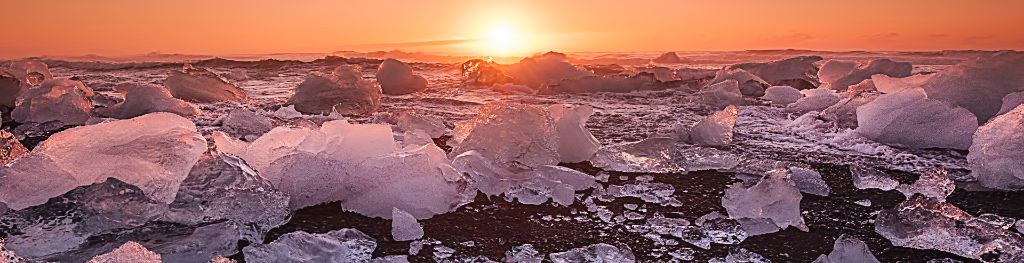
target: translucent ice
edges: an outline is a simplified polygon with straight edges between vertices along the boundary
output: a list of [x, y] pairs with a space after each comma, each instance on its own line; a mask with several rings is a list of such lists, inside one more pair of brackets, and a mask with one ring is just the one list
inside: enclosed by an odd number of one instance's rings
[[421, 76], [413, 74], [411, 67], [407, 64], [397, 60], [388, 58], [382, 61], [376, 75], [377, 81], [380, 85], [383, 94], [396, 95], [400, 95], [412, 93], [425, 89], [427, 86], [427, 80]]
[[424, 233], [423, 227], [419, 224], [414, 216], [397, 208], [393, 208], [392, 213], [391, 233], [394, 240], [397, 241], [407, 241], [419, 239], [423, 237]]
[[53, 79], [53, 78], [48, 66], [44, 62], [29, 60], [21, 60], [17, 61], [12, 61], [0, 66], [0, 73], [5, 72], [14, 77], [22, 83], [26, 84], [29, 86], [39, 86], [42, 82]]
[[830, 90], [824, 89], [808, 89], [801, 92], [806, 95], [793, 103], [788, 105], [786, 109], [791, 112], [799, 112], [820, 111], [834, 105], [842, 100], [839, 95]]
[[856, 132], [865, 137], [881, 143], [900, 145], [915, 148], [938, 148], [967, 149], [971, 143], [971, 138], [978, 126], [977, 118], [970, 111], [927, 97], [922, 89], [912, 89], [896, 93], [885, 94], [857, 109], [858, 126]]
[[7, 74], [0, 70], [0, 106], [10, 108], [14, 108], [16, 105], [17, 99], [24, 91], [28, 89], [28, 85], [23, 83], [13, 76]]
[[771, 85], [759, 77], [749, 72], [739, 68], [731, 68], [727, 69], [724, 69], [717, 72], [715, 78], [711, 80], [705, 88], [706, 89], [713, 85], [719, 84], [731, 80], [736, 81], [738, 89], [742, 95], [758, 97], [765, 95], [765, 89]]
[[773, 105], [785, 106], [798, 100], [804, 96], [799, 90], [789, 86], [773, 86], [766, 89], [766, 94], [761, 98], [771, 101]]
[[344, 115], [366, 115], [374, 112], [381, 106], [381, 88], [376, 83], [363, 79], [358, 66], [342, 65], [329, 74], [315, 73], [309, 76], [296, 88], [293, 96], [288, 100], [287, 104], [294, 105], [296, 110], [304, 113], [315, 114], [327, 114], [334, 112]]
[[167, 112], [176, 114], [186, 117], [196, 116], [200, 114], [199, 108], [185, 101], [172, 97], [170, 92], [166, 88], [158, 86], [145, 84], [124, 84], [113, 87], [124, 96], [125, 100], [117, 104], [107, 108], [99, 108], [95, 110], [98, 115], [112, 118], [125, 119], [132, 118], [155, 112]]
[[733, 184], [726, 190], [721, 202], [731, 218], [750, 218], [754, 219], [763, 218], [771, 219], [777, 226], [784, 229], [789, 226], [793, 226], [804, 231], [808, 230], [801, 215], [799, 206], [802, 198], [799, 190], [791, 179], [789, 171], [785, 170], [772, 170], [753, 186], [748, 187], [740, 183]]
[[353, 262], [365, 262], [370, 260], [377, 245], [375, 240], [360, 231], [353, 229], [343, 229], [321, 234], [312, 234], [300, 231], [282, 235], [276, 240], [268, 244], [256, 244], [243, 249], [246, 261], [258, 263], [266, 262], [271, 263], [304, 262], [334, 262], [338, 263]]
[[1011, 190], [1017, 190], [1024, 189], [1024, 138], [1024, 104], [1005, 114], [996, 117], [978, 129], [974, 136], [967, 159], [971, 172], [971, 176], [977, 179], [982, 185], [992, 188]]
[[899, 185], [896, 189], [908, 198], [916, 194], [918, 194], [941, 201], [945, 201], [946, 197], [953, 193], [956, 187], [955, 182], [949, 178], [947, 172], [943, 169], [937, 169], [939, 170], [924, 173], [920, 175], [918, 179], [912, 184], [905, 184]]
[[828, 196], [830, 191], [829, 187], [825, 182], [817, 171], [811, 169], [799, 167], [790, 167], [789, 170], [791, 179], [801, 192], [811, 194], [822, 196]]
[[969, 258], [991, 262], [1021, 262], [1024, 258], [1024, 239], [1018, 234], [979, 219], [950, 204], [920, 195], [916, 195], [893, 208], [882, 210], [875, 221], [875, 231], [897, 246], [925, 249], [933, 249], [948, 252]]
[[688, 141], [692, 144], [706, 146], [721, 146], [731, 144], [733, 137], [733, 131], [737, 117], [738, 111], [735, 106], [730, 105], [724, 109], [707, 116], [689, 129]]
[[453, 139], [454, 143], [453, 154], [458, 154], [473, 150], [477, 151], [486, 158], [492, 160], [498, 165], [511, 169], [529, 169], [544, 165], [553, 165], [559, 162], [559, 133], [551, 116], [545, 109], [535, 106], [513, 103], [490, 103], [481, 107], [475, 118], [462, 122], [456, 123]]
[[396, 113], [392, 113], [387, 116], [387, 121], [393, 124], [398, 128], [397, 131], [408, 132], [418, 130], [422, 130], [432, 138], [438, 138], [444, 135], [448, 130], [446, 125], [441, 119], [421, 114], [414, 111], [409, 110], [405, 111], [400, 111]]
[[870, 77], [877, 91], [884, 93], [895, 93], [906, 90], [920, 87], [934, 75], [927, 75], [919, 74], [900, 78], [892, 77], [882, 74], [877, 74]]
[[629, 263], [636, 262], [635, 258], [632, 252], [629, 248], [624, 246], [620, 247], [602, 243], [599, 243], [583, 247], [576, 248], [563, 252], [549, 254], [551, 261], [555, 263], [609, 263], [613, 262], [620, 263]]
[[63, 78], [45, 81], [38, 87], [27, 90], [20, 96], [18, 105], [11, 113], [12, 118], [19, 123], [33, 123], [40, 124], [54, 122], [64, 126], [84, 125], [92, 116], [93, 105], [90, 98], [94, 95], [94, 91], [81, 82]]
[[928, 98], [948, 102], [953, 105], [965, 108], [976, 115], [979, 122], [983, 123], [987, 121], [1000, 111], [1002, 99], [1007, 95], [1011, 93], [1024, 91], [1024, 74], [1020, 74], [1024, 69], [1024, 53], [1009, 51], [982, 55], [976, 59], [965, 61], [934, 74], [922, 86], [927, 93]]
[[29, 154], [29, 151], [19, 142], [15, 136], [6, 130], [0, 130], [0, 166], [5, 166], [11, 163], [15, 160]]
[[849, 169], [851, 173], [853, 185], [858, 189], [872, 189], [870, 188], [879, 189], [885, 191], [894, 190], [899, 184], [899, 182], [882, 172], [876, 169], [859, 165], [851, 165]]
[[736, 64], [729, 67], [729, 69], [743, 69], [759, 77], [769, 84], [774, 85], [784, 85], [794, 87], [798, 89], [811, 89], [816, 88], [819, 84], [817, 75], [819, 70], [816, 63], [823, 59], [818, 56], [800, 56], [791, 58], [763, 63], [750, 63]]
[[147, 249], [139, 243], [129, 241], [116, 249], [106, 254], [100, 255], [91, 259], [86, 263], [162, 263], [160, 255]]
[[683, 169], [676, 164], [671, 162], [674, 149], [675, 148], [671, 146], [677, 142], [675, 138], [661, 137], [654, 137], [636, 142], [630, 142], [607, 146], [600, 149], [590, 161], [594, 166], [608, 170], [624, 172], [636, 172], [669, 173], [682, 171]]
[[513, 248], [505, 253], [505, 258], [504, 256], [503, 262], [512, 263], [541, 263], [545, 258], [545, 256], [534, 249], [534, 247], [530, 244], [525, 244]]
[[719, 83], [708, 86], [701, 90], [698, 94], [702, 102], [706, 105], [710, 106], [715, 109], [723, 109], [731, 105], [739, 106], [746, 105], [739, 87], [739, 83], [734, 80], [726, 80]]
[[561, 104], [557, 104], [548, 107], [547, 110], [553, 121], [558, 134], [558, 154], [561, 162], [580, 162], [588, 160], [598, 151], [600, 145], [597, 140], [585, 126], [586, 122], [594, 113], [594, 108], [585, 105], [574, 107]]
[[572, 79], [595, 75], [591, 72], [577, 67], [569, 63], [565, 54], [554, 52], [549, 52], [542, 54], [522, 59], [520, 62], [502, 67], [502, 71], [513, 78], [518, 82], [530, 87], [536, 89], [547, 83], [554, 83], [566, 79]]
[[247, 99], [245, 92], [241, 89], [223, 80], [214, 73], [208, 70], [200, 68], [195, 68], [187, 65], [180, 71], [171, 71], [169, 76], [164, 81], [164, 85], [173, 97], [192, 102], [209, 103], [231, 101], [243, 101]]
[[0, 168], [0, 202], [7, 203], [11, 208], [19, 209], [44, 203], [48, 198], [57, 196], [75, 187], [104, 181], [108, 177], [117, 178], [142, 189], [148, 196], [160, 202], [169, 203], [173, 200], [179, 186], [206, 148], [206, 141], [198, 134], [194, 123], [177, 115], [169, 113], [153, 113], [134, 118], [72, 128], [53, 135], [35, 148], [28, 157], [31, 161], [15, 162], [12, 166]]
[[563, 167], [547, 165], [537, 167], [533, 169], [519, 172], [514, 172], [498, 167], [475, 151], [471, 151], [458, 155], [453, 161], [453, 165], [460, 171], [470, 176], [476, 188], [486, 195], [493, 196], [504, 194], [509, 201], [516, 200], [521, 203], [528, 204], [541, 204], [546, 202], [550, 199], [559, 204], [569, 206], [575, 201], [575, 191], [587, 189], [594, 185], [595, 178], [587, 174]]
[[857, 108], [872, 101], [878, 97], [877, 93], [861, 92], [847, 92], [840, 101], [831, 106], [822, 110], [818, 117], [832, 123], [837, 127], [843, 129], [854, 129], [858, 126], [857, 119]]
[[849, 87], [870, 78], [874, 75], [879, 74], [900, 78], [910, 76], [913, 67], [910, 63], [902, 62], [897, 62], [887, 59], [877, 59], [869, 61], [867, 64], [861, 64], [851, 68], [851, 62], [846, 62], [834, 60], [825, 63], [819, 73], [819, 78], [822, 84], [819, 88], [841, 91], [845, 91]]
[[812, 263], [879, 263], [866, 244], [858, 239], [842, 234], [835, 242], [832, 251], [827, 255], [821, 255]]
[[254, 139], [270, 131], [273, 127], [272, 120], [268, 117], [261, 115], [249, 110], [240, 108], [232, 110], [221, 120], [224, 131], [238, 138], [252, 138]]

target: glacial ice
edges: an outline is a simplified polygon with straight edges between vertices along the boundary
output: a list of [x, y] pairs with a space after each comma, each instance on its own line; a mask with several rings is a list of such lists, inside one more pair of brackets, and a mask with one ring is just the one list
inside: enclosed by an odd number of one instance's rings
[[479, 59], [475, 59], [464, 62], [460, 66], [463, 83], [472, 85], [487, 86], [492, 86], [500, 84], [510, 84], [516, 81], [513, 78], [507, 75], [500, 69], [496, 63]]
[[370, 260], [377, 245], [375, 240], [360, 231], [353, 229], [343, 229], [321, 234], [313, 234], [301, 231], [285, 234], [269, 244], [258, 244], [245, 247], [243, 251], [247, 262], [261, 263], [265, 262], [272, 263], [303, 262], [333, 262], [337, 263], [358, 262], [365, 262]]
[[801, 192], [821, 196], [828, 196], [830, 192], [830, 188], [825, 182], [817, 171], [811, 169], [799, 167], [789, 167], [790, 178], [795, 185]]
[[238, 138], [246, 138], [249, 142], [268, 132], [274, 127], [271, 119], [267, 117], [246, 109], [238, 108], [240, 109], [234, 109], [227, 113], [221, 120], [222, 126], [224, 131]]
[[[197, 132], [193, 122], [172, 113], [152, 113], [135, 118], [73, 128], [55, 134], [35, 148], [30, 155], [8, 167], [0, 167], [0, 200], [15, 210], [44, 203], [48, 198], [57, 196], [79, 186], [101, 182], [110, 177], [117, 178], [140, 188], [153, 199], [167, 204], [173, 200], [179, 185], [186, 177], [189, 171], [206, 149], [206, 142]], [[39, 180], [43, 174], [47, 180]]]
[[599, 150], [600, 144], [597, 140], [585, 126], [586, 122], [594, 113], [594, 109], [586, 105], [574, 107], [561, 104], [557, 104], [548, 107], [546, 110], [551, 117], [556, 130], [558, 134], [558, 148], [559, 160], [562, 162], [580, 162], [588, 160]]
[[857, 239], [844, 234], [835, 241], [832, 251], [827, 255], [821, 255], [812, 263], [878, 263], [880, 262], [871, 252], [868, 246], [863, 242]]
[[421, 76], [413, 74], [412, 69], [408, 64], [391, 58], [383, 60], [376, 74], [377, 81], [380, 85], [383, 94], [394, 95], [401, 95], [413, 93], [427, 88], [427, 80]]
[[877, 91], [884, 93], [897, 93], [906, 90], [922, 87], [933, 75], [918, 74], [900, 78], [896, 77], [892, 77], [882, 74], [877, 74], [870, 77]]
[[689, 128], [688, 136], [688, 140], [691, 144], [705, 146], [721, 146], [731, 144], [733, 137], [733, 131], [739, 110], [734, 106], [730, 105], [724, 109], [707, 116], [702, 120], [698, 122], [693, 126]]
[[545, 258], [545, 256], [534, 249], [534, 247], [530, 244], [522, 244], [524, 245], [517, 246], [506, 252], [504, 257], [503, 262], [510, 263], [541, 263]]
[[513, 78], [518, 82], [534, 89], [539, 89], [544, 85], [550, 83], [556, 83], [565, 79], [574, 79], [586, 76], [594, 76], [592, 72], [577, 67], [569, 63], [566, 55], [561, 53], [553, 52], [546, 53], [526, 58], [517, 63], [500, 67], [502, 71]]
[[574, 201], [576, 191], [587, 189], [593, 186], [595, 181], [593, 176], [564, 167], [548, 165], [537, 167], [531, 170], [515, 172], [499, 167], [475, 151], [469, 151], [454, 158], [452, 162], [456, 169], [470, 176], [475, 187], [487, 196], [496, 196], [504, 194], [507, 200], [511, 201], [516, 200], [521, 203], [534, 205], [545, 203], [550, 199], [559, 204], [569, 207]]
[[678, 55], [676, 52], [666, 52], [651, 60], [652, 63], [667, 64], [674, 64], [683, 63], [683, 61]]
[[1002, 100], [1005, 96], [1011, 93], [1024, 91], [1024, 74], [1019, 73], [1024, 71], [1024, 53], [1008, 51], [982, 55], [978, 58], [966, 61], [945, 69], [935, 74], [922, 85], [927, 94], [928, 98], [948, 102], [953, 105], [965, 108], [976, 115], [977, 119], [980, 123], [986, 122], [999, 112]]
[[477, 115], [473, 119], [456, 123], [452, 140], [453, 147], [452, 156], [473, 150], [477, 151], [486, 158], [507, 169], [522, 170], [527, 170], [544, 165], [553, 165], [559, 162], [559, 132], [550, 114], [544, 108], [516, 103], [490, 103], [481, 107]]
[[861, 64], [851, 68], [849, 62], [845, 62], [834, 60], [825, 63], [819, 73], [819, 78], [821, 82], [820, 88], [841, 91], [846, 91], [848, 87], [859, 83], [867, 79], [871, 79], [873, 75], [882, 74], [887, 76], [900, 78], [910, 76], [913, 67], [910, 63], [904, 62], [897, 62], [887, 59], [877, 59], [869, 61], [867, 64]]
[[739, 83], [734, 80], [726, 80], [719, 83], [708, 86], [701, 90], [698, 95], [703, 103], [717, 110], [723, 109], [731, 105], [739, 106], [746, 105], [739, 87]]
[[882, 172], [876, 169], [860, 165], [851, 165], [849, 168], [851, 174], [854, 187], [858, 189], [879, 189], [884, 191], [895, 190], [900, 184], [899, 182]]
[[147, 248], [136, 242], [129, 241], [111, 252], [101, 255], [99, 255], [86, 262], [89, 263], [162, 263], [160, 255], [147, 249]]
[[0, 130], [0, 166], [5, 166], [10, 164], [17, 159], [29, 154], [29, 151], [17, 139], [14, 135], [6, 130]]
[[765, 94], [762, 98], [771, 101], [773, 105], [785, 106], [789, 104], [793, 103], [803, 97], [803, 95], [798, 89], [788, 86], [773, 86], [766, 89]]
[[742, 95], [748, 96], [759, 97], [765, 95], [765, 89], [772, 85], [759, 77], [749, 72], [739, 68], [731, 68], [727, 69], [724, 69], [717, 72], [715, 78], [708, 82], [704, 89], [709, 88], [714, 85], [729, 81], [736, 81], [738, 89]]
[[39, 87], [32, 88], [24, 92], [19, 98], [19, 103], [11, 113], [12, 118], [19, 123], [28, 123], [43, 124], [52, 122], [57, 123], [56, 127], [83, 125], [92, 117], [93, 104], [90, 99], [94, 94], [93, 90], [78, 81], [63, 78], [44, 81]]
[[155, 112], [168, 112], [187, 117], [197, 116], [201, 113], [200, 109], [194, 105], [179, 99], [173, 97], [166, 88], [158, 86], [146, 84], [121, 84], [113, 88], [124, 96], [124, 101], [110, 107], [104, 108], [97, 108], [95, 112], [101, 116], [120, 119], [128, 119]]
[[947, 196], [953, 193], [956, 187], [955, 183], [944, 169], [939, 169], [937, 170], [928, 172], [921, 174], [917, 180], [911, 184], [902, 184], [897, 187], [896, 190], [902, 193], [908, 198], [918, 194], [944, 202]]
[[808, 231], [801, 214], [799, 205], [802, 198], [799, 190], [795, 185], [788, 170], [772, 170], [753, 186], [745, 186], [741, 183], [735, 183], [725, 190], [725, 194], [722, 199], [722, 204], [725, 208], [730, 218], [736, 219], [743, 218], [757, 219], [762, 218], [770, 219], [780, 228], [785, 228], [789, 226], [793, 226], [804, 231]]
[[913, 148], [938, 148], [967, 149], [971, 144], [971, 138], [978, 126], [977, 118], [967, 110], [947, 103], [929, 98], [922, 89], [914, 89], [895, 93], [882, 95], [873, 101], [857, 108], [858, 127], [855, 131], [862, 136], [880, 143], [900, 145]]
[[595, 76], [584, 76], [556, 81], [547, 84], [539, 90], [539, 94], [585, 93], [602, 92], [609, 92], [622, 93], [638, 91], [659, 90], [670, 88], [671, 86], [659, 81], [655, 75], [648, 73], [639, 73], [639, 74], [628, 76], [617, 75]]
[[[798, 89], [811, 89], [815, 88], [820, 84], [817, 77], [819, 69], [816, 63], [824, 58], [817, 56], [800, 56], [791, 58], [763, 63], [748, 63], [736, 64], [728, 67], [728, 69], [742, 69], [755, 75], [769, 84], [778, 86], [782, 85], [794, 87]], [[760, 96], [758, 95], [748, 95], [751, 96]]]
[[743, 248], [734, 248], [736, 249], [731, 249], [727, 255], [724, 259], [720, 258], [711, 259], [707, 262], [711, 263], [770, 263], [771, 261], [765, 258], [761, 255]]
[[970, 176], [978, 180], [983, 186], [1000, 189], [1011, 190], [1019, 190], [1024, 189], [1024, 152], [1024, 113], [1024, 104], [1007, 113], [994, 118], [984, 125], [980, 127], [974, 135], [972, 144], [967, 159], [971, 172]]
[[790, 104], [785, 109], [790, 112], [796, 112], [803, 113], [811, 111], [821, 111], [829, 107], [834, 105], [842, 100], [840, 96], [831, 90], [823, 89], [810, 89], [801, 91], [805, 96]]
[[609, 263], [613, 262], [618, 263], [629, 263], [636, 262], [635, 257], [630, 249], [623, 245], [619, 247], [603, 243], [599, 243], [583, 247], [575, 248], [564, 252], [552, 253], [548, 255], [553, 263]]
[[1005, 96], [1002, 100], [1002, 105], [999, 112], [995, 115], [997, 116], [1002, 115], [1011, 111], [1018, 106], [1024, 104], [1024, 91], [1020, 92], [1011, 93]]
[[421, 130], [430, 136], [430, 138], [438, 138], [446, 134], [448, 129], [444, 122], [441, 119], [421, 114], [411, 110], [406, 110], [388, 114], [385, 118], [387, 122], [393, 124], [397, 127], [396, 131], [407, 132], [411, 132], [417, 130]]
[[311, 114], [328, 114], [335, 112], [344, 115], [366, 115], [374, 112], [381, 106], [381, 89], [379, 85], [371, 81], [363, 79], [358, 66], [344, 65], [337, 67], [331, 74], [314, 73], [310, 75], [296, 88], [293, 96], [285, 104], [294, 105], [299, 112]]
[[833, 105], [822, 110], [819, 115], [819, 118], [831, 122], [837, 127], [843, 129], [854, 129], [858, 126], [857, 119], [857, 108], [878, 98], [878, 93], [864, 92], [847, 92], [841, 100]]
[[243, 90], [223, 80], [214, 73], [206, 69], [192, 67], [186, 64], [181, 71], [173, 70], [163, 83], [173, 97], [183, 100], [193, 102], [204, 103], [225, 102], [232, 101], [239, 102], [249, 99]]
[[943, 251], [978, 260], [993, 262], [1024, 262], [1024, 240], [1021, 235], [983, 221], [950, 204], [920, 195], [915, 195], [894, 208], [882, 210], [875, 221], [875, 231], [897, 246], [925, 249], [933, 249]]
[[419, 224], [414, 216], [396, 207], [392, 211], [391, 235], [395, 241], [407, 241], [419, 239], [423, 237], [424, 233], [423, 227]]
[[13, 108], [16, 106], [17, 99], [28, 87], [15, 77], [7, 74], [0, 70], [0, 107]]
[[674, 149], [672, 145], [676, 143], [676, 139], [665, 137], [654, 137], [636, 142], [630, 142], [607, 146], [600, 149], [590, 161], [594, 166], [607, 170], [625, 172], [636, 172], [667, 173], [678, 172], [683, 169], [677, 165], [671, 162]]
[[53, 79], [53, 77], [49, 69], [48, 65], [42, 62], [30, 60], [20, 60], [18, 61], [11, 61], [4, 65], [0, 65], [0, 73], [6, 72], [8, 74], [14, 77], [22, 83], [26, 84], [31, 87], [39, 86], [45, 81]]

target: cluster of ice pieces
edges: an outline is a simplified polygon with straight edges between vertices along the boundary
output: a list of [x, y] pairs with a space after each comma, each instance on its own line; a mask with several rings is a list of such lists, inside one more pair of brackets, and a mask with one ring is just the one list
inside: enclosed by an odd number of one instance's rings
[[164, 85], [173, 97], [192, 102], [206, 103], [236, 101], [243, 101], [249, 99], [244, 91], [236, 86], [225, 81], [213, 72], [205, 69], [192, 67], [191, 65], [185, 65], [181, 71], [173, 70], [170, 74], [164, 81]]
[[587, 76], [593, 76], [593, 73], [585, 69], [579, 68], [569, 63], [566, 55], [561, 53], [551, 52], [526, 58], [517, 63], [501, 67], [502, 72], [515, 79], [515, 81], [534, 89], [538, 89], [547, 84], [557, 83], [562, 80], [569, 79], [575, 79]]
[[380, 85], [383, 94], [396, 95], [400, 95], [412, 93], [426, 89], [427, 85], [426, 79], [421, 76], [412, 74], [412, 68], [407, 64], [394, 59], [386, 59], [382, 61], [376, 75], [377, 81]]
[[[812, 89], [819, 86], [818, 73], [819, 69], [816, 63], [824, 58], [817, 56], [800, 56], [781, 60], [764, 63], [751, 63], [735, 64], [726, 69], [742, 69], [756, 76], [771, 85], [782, 86], [782, 85], [794, 87], [798, 89]], [[760, 95], [754, 95], [743, 93], [749, 96], [762, 96]]]
[[928, 98], [947, 102], [953, 105], [967, 109], [977, 117], [977, 121], [984, 123], [996, 115], [1000, 110], [1003, 98], [1012, 93], [1024, 91], [1024, 74], [1020, 74], [1024, 69], [1024, 53], [1009, 51], [983, 55], [975, 59], [969, 60], [937, 72], [921, 85], [927, 94]]
[[296, 111], [312, 114], [329, 114], [333, 112], [344, 115], [366, 115], [374, 112], [381, 106], [381, 87], [372, 81], [363, 79], [361, 70], [358, 66], [350, 65], [343, 65], [334, 69], [331, 73], [327, 74], [316, 72], [307, 77], [295, 90], [294, 94], [286, 104], [295, 106]]
[[[756, 97], [765, 95], [765, 89], [771, 85], [757, 76], [740, 68], [733, 69], [724, 69], [716, 73], [715, 78], [708, 82], [704, 89], [707, 89], [722, 83], [734, 81], [736, 87], [741, 95], [752, 96]], [[726, 84], [731, 89], [732, 84]]]
[[877, 59], [870, 61], [866, 64], [836, 60], [829, 60], [823, 64], [818, 72], [818, 77], [821, 82], [820, 88], [842, 91], [867, 79], [871, 79], [873, 75], [880, 74], [892, 77], [896, 77], [900, 78], [910, 76], [913, 67], [910, 63], [902, 62], [897, 62], [887, 59]]

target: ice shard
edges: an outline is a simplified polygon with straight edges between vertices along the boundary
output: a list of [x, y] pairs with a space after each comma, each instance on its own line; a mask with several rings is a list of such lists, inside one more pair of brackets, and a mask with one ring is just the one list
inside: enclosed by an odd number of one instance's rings
[[802, 196], [790, 177], [789, 170], [772, 170], [753, 186], [745, 186], [741, 183], [732, 184], [726, 191], [722, 199], [722, 204], [725, 208], [730, 218], [736, 219], [745, 218], [757, 219], [761, 218], [770, 219], [780, 228], [785, 228], [789, 226], [793, 226], [804, 231], [808, 230], [800, 212], [800, 203]]
[[167, 89], [159, 86], [144, 84], [122, 84], [113, 88], [124, 95], [125, 100], [110, 107], [96, 109], [96, 113], [99, 115], [112, 118], [123, 119], [133, 118], [150, 113], [159, 112], [167, 112], [172, 113], [186, 117], [191, 117], [201, 114], [199, 108], [187, 102], [173, 97]]
[[516, 103], [493, 103], [482, 106], [475, 118], [462, 122], [456, 123], [453, 139], [454, 143], [453, 155], [475, 150], [488, 159], [503, 167], [510, 169], [522, 169], [527, 170], [544, 165], [553, 165], [559, 162], [559, 133], [551, 116], [544, 108]]
[[932, 198], [941, 201], [945, 201], [946, 197], [953, 193], [956, 187], [955, 182], [952, 180], [944, 169], [940, 169], [928, 172], [921, 174], [917, 180], [911, 184], [902, 184], [897, 187], [896, 190], [902, 193], [908, 198], [912, 197], [913, 195], [917, 194]]
[[177, 115], [169, 113], [152, 113], [135, 118], [73, 128], [55, 134], [39, 145], [27, 156], [30, 160], [15, 162], [12, 166], [0, 168], [0, 202], [6, 203], [15, 210], [44, 203], [48, 198], [57, 196], [79, 186], [102, 182], [109, 176], [139, 187], [149, 196], [155, 200], [165, 203], [173, 201], [179, 186], [206, 148], [206, 141], [198, 134], [194, 123]]
[[739, 106], [746, 105], [739, 87], [739, 83], [734, 80], [726, 80], [719, 83], [708, 86], [697, 93], [700, 99], [704, 104], [710, 106], [714, 109], [723, 109], [731, 105]]
[[224, 131], [238, 138], [254, 139], [270, 131], [273, 127], [273, 123], [270, 118], [246, 109], [235, 109], [230, 111], [227, 115], [223, 117], [221, 121]]
[[376, 74], [377, 81], [380, 85], [383, 94], [394, 95], [402, 95], [417, 92], [427, 88], [427, 80], [421, 76], [413, 74], [412, 69], [408, 64], [391, 58], [383, 60]]
[[568, 105], [558, 104], [550, 106], [546, 109], [551, 117], [556, 130], [558, 134], [558, 153], [560, 162], [580, 162], [588, 160], [599, 150], [600, 144], [597, 140], [586, 127], [585, 125], [588, 120], [594, 113], [594, 109], [586, 105], [573, 107]]
[[734, 106], [730, 105], [724, 109], [707, 116], [702, 120], [698, 122], [693, 126], [689, 128], [688, 135], [688, 141], [694, 145], [711, 146], [721, 146], [731, 144], [733, 137], [733, 131], [736, 121], [738, 113], [738, 109]]
[[821, 255], [812, 263], [878, 263], [880, 262], [871, 252], [868, 246], [863, 242], [857, 239], [844, 234], [835, 241], [832, 251], [827, 255]]

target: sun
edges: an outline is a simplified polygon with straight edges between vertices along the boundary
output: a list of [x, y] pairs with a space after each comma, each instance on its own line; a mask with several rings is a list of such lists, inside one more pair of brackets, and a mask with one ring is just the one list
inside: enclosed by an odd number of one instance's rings
[[526, 41], [523, 35], [516, 28], [506, 24], [498, 24], [490, 27], [487, 32], [485, 37], [483, 37], [483, 51], [486, 55], [495, 56], [507, 56], [518, 55], [523, 52]]

